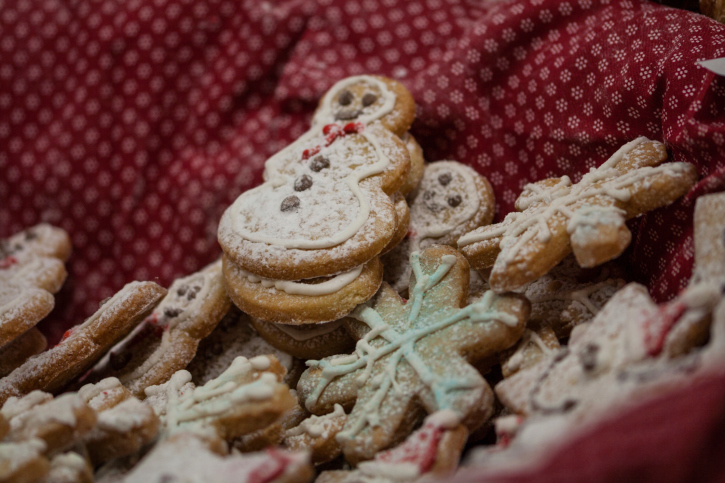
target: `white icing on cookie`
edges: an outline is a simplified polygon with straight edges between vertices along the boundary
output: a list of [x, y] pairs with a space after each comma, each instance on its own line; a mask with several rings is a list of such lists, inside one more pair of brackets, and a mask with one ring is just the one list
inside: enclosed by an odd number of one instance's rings
[[239, 273], [252, 283], [261, 283], [263, 287], [268, 288], [274, 287], [275, 289], [291, 295], [302, 295], [315, 296], [331, 294], [337, 292], [357, 279], [362, 272], [363, 266], [361, 265], [347, 272], [335, 276], [324, 282], [316, 284], [310, 284], [294, 281], [278, 280], [261, 277], [244, 270], [240, 267], [236, 267]]

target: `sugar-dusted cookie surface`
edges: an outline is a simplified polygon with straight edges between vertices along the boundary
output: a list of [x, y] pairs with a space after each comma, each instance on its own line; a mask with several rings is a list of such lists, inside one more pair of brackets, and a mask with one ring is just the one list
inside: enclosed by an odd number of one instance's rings
[[347, 415], [340, 404], [336, 404], [333, 412], [320, 416], [311, 415], [295, 426], [286, 430], [283, 437], [284, 446], [294, 451], [310, 451], [312, 463], [317, 465], [331, 461], [341, 454], [341, 448], [335, 437], [343, 428], [347, 419]]
[[373, 258], [363, 265], [346, 272], [329, 277], [320, 277], [313, 279], [297, 281], [265, 279], [244, 270], [224, 255], [224, 276], [227, 292], [236, 305], [246, 313], [266, 321], [284, 323], [292, 325], [317, 323], [334, 321], [346, 315], [358, 305], [370, 299], [378, 289], [383, 279], [383, 267], [378, 257]]
[[573, 184], [567, 176], [540, 181], [526, 186], [516, 203], [517, 212], [509, 213], [502, 223], [479, 228], [458, 239], [458, 246], [476, 270], [493, 266], [490, 279], [491, 287], [498, 292], [514, 290], [543, 275], [573, 251], [579, 264], [584, 267], [592, 267], [619, 256], [629, 243], [631, 236], [625, 224], [626, 220], [672, 202], [687, 192], [697, 179], [696, 167], [687, 163], [663, 163], [667, 156], [664, 144], [644, 138], [638, 138], [621, 148], [599, 167], [584, 175], [579, 183]]
[[49, 392], [58, 391], [72, 380], [85, 372], [94, 364], [115, 344], [122, 339], [147, 316], [166, 294], [166, 290], [153, 282], [132, 282], [103, 304], [98, 311], [84, 322], [67, 331], [63, 339], [58, 345], [47, 351], [30, 358], [26, 362], [0, 381], [0, 402], [4, 403], [10, 396], [21, 396], [37, 389]]
[[380, 77], [358, 76], [341, 80], [330, 89], [321, 101], [308, 133], [265, 162], [265, 183], [244, 193], [225, 211], [219, 226], [218, 239], [226, 256], [243, 269], [260, 276], [273, 279], [296, 280], [325, 276], [350, 270], [367, 262], [381, 252], [393, 236], [397, 224], [394, 205], [389, 197], [403, 185], [410, 168], [410, 156], [399, 136], [406, 132], [413, 120], [415, 108], [412, 96], [399, 82]]
[[165, 382], [177, 371], [185, 368], [195, 356], [200, 340], [209, 335], [229, 309], [232, 304], [226, 294], [222, 278], [221, 259], [196, 273], [176, 280], [169, 288], [166, 296], [143, 322], [100, 361], [84, 381], [93, 382], [108, 377], [115, 377], [137, 397], [143, 398], [145, 388]]
[[191, 381], [191, 374], [185, 370], [178, 371], [167, 383], [146, 388], [146, 402], [152, 406], [161, 419], [163, 429], [162, 437], [190, 431], [203, 435], [212, 434], [216, 437], [227, 440], [261, 429], [276, 421], [284, 413], [294, 407], [296, 402], [290, 394], [288, 386], [281, 382], [286, 371], [273, 356], [260, 356], [250, 359], [238, 356], [221, 375], [197, 388]]
[[29, 358], [42, 352], [47, 348], [47, 340], [43, 334], [35, 327], [33, 327], [4, 346], [0, 350], [0, 377], [4, 377], [21, 365]]
[[16, 442], [0, 442], [0, 481], [16, 483], [17, 482], [24, 483], [38, 481], [48, 473], [50, 469], [50, 463], [44, 455], [46, 447], [44, 441], [37, 439], [31, 439], [26, 441]]
[[412, 192], [413, 192], [420, 182], [423, 176], [425, 165], [425, 161], [423, 151], [416, 139], [407, 131], [401, 138], [405, 144], [410, 156], [411, 166], [410, 171], [403, 186], [399, 190], [402, 195], [406, 197]]
[[223, 456], [214, 451], [201, 439], [192, 434], [180, 434], [158, 444], [134, 469], [127, 474], [123, 481], [127, 483], [162, 483], [176, 481], [184, 481], [226, 483], [305, 483], [312, 480], [314, 473], [306, 453], [295, 453], [272, 448], [264, 452]]
[[97, 413], [96, 425], [83, 439], [89, 457], [94, 466], [98, 466], [104, 462], [131, 454], [139, 450], [145, 445], [153, 441], [157, 435], [160, 424], [159, 420], [151, 406], [143, 403], [129, 392], [117, 378], [111, 377], [102, 380], [95, 384], [87, 384], [78, 391], [78, 395]]
[[350, 352], [355, 346], [355, 340], [348, 333], [344, 326], [344, 319], [321, 324], [311, 324], [296, 326], [266, 322], [252, 317], [251, 322], [259, 334], [274, 347], [301, 359], [318, 359], [336, 354]]
[[355, 353], [306, 362], [310, 367], [302, 376], [296, 388], [307, 409], [316, 414], [330, 413], [336, 403], [351, 411], [344, 429], [337, 437], [347, 460], [353, 463], [373, 458], [376, 452], [405, 439], [422, 413], [451, 409], [469, 429], [476, 429], [491, 415], [493, 399], [487, 383], [469, 362], [477, 361], [509, 347], [521, 336], [529, 311], [529, 302], [517, 295], [496, 296], [491, 291], [478, 303], [464, 307], [468, 294], [469, 267], [462, 255], [451, 247], [434, 246], [412, 255], [411, 298], [407, 302], [385, 283], [370, 304], [360, 306], [352, 315], [357, 320], [346, 325], [358, 342]]
[[360, 463], [357, 469], [352, 471], [328, 471], [321, 474], [317, 481], [321, 483], [345, 483], [389, 481], [402, 482], [419, 481], [422, 476], [443, 477], [452, 474], [456, 468], [467, 439], [468, 432], [464, 426], [460, 424], [457, 415], [449, 410], [442, 410], [428, 416], [421, 427], [410, 435], [398, 446], [378, 453], [372, 461]]
[[488, 181], [473, 169], [455, 161], [438, 161], [425, 165], [421, 182], [409, 197], [410, 209], [410, 223], [407, 237], [391, 251], [382, 258], [385, 268], [384, 280], [401, 294], [407, 289], [411, 271], [408, 261], [411, 253], [434, 244], [442, 244], [454, 246], [460, 236], [480, 226], [489, 224], [493, 219], [495, 208], [493, 191]]
[[197, 385], [203, 385], [222, 374], [230, 365], [236, 357], [243, 356], [248, 359], [269, 354], [273, 355], [287, 372], [283, 380], [287, 384], [294, 387], [305, 366], [304, 362], [283, 351], [276, 348], [268, 343], [255, 329], [248, 315], [243, 313], [233, 306], [210, 335], [202, 340], [194, 358], [186, 369], [191, 373], [193, 382]]
[[67, 275], [64, 263], [69, 257], [71, 248], [70, 239], [65, 231], [47, 224], [40, 224], [14, 235], [7, 239], [0, 240], [0, 346], [7, 344], [33, 327], [53, 309], [55, 303], [53, 295], [60, 289]]

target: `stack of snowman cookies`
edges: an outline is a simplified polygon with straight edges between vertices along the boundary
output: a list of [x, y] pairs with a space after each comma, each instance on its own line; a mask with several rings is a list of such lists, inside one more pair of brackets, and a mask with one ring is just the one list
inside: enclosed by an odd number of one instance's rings
[[[34, 349], [15, 359], [0, 382], [0, 478], [4, 481], [222, 481], [277, 482], [409, 481], [456, 472], [465, 446], [478, 443], [466, 461], [482, 474], [504, 471], [523, 462], [534, 464], [551, 448], [624, 403], [661, 392], [721, 367], [725, 307], [720, 298], [725, 275], [723, 228], [725, 197], [713, 195], [697, 200], [695, 238], [696, 272], [689, 286], [673, 301], [658, 307], [640, 284], [625, 284], [617, 259], [632, 240], [626, 220], [671, 203], [689, 191], [698, 176], [692, 164], [667, 162], [663, 144], [640, 137], [625, 145], [575, 183], [566, 176], [526, 184], [513, 212], [494, 225], [494, 190], [476, 170], [454, 161], [424, 162], [423, 151], [408, 131], [415, 118], [415, 101], [402, 83], [382, 77], [358, 76], [340, 80], [323, 96], [306, 134], [266, 161], [263, 184], [240, 195], [220, 219], [218, 239], [224, 254], [219, 261], [164, 288], [150, 282], [129, 284], [49, 351]], [[41, 264], [34, 264], [32, 280], [1, 292], [0, 328], [14, 334], [1, 352], [36, 323], [38, 309], [23, 308], [22, 298], [42, 285]], [[0, 280], [20, 279], [8, 253], [0, 263]]]

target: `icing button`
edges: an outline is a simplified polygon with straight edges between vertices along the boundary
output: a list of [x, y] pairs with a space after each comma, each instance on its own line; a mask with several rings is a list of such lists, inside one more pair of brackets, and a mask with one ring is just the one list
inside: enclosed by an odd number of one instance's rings
[[345, 106], [349, 105], [352, 101], [354, 97], [354, 95], [348, 90], [343, 90], [338, 97], [338, 103], [341, 105]]
[[172, 308], [168, 307], [164, 309], [164, 315], [170, 318], [172, 318], [176, 317], [181, 314], [183, 310], [179, 308]]
[[438, 180], [441, 185], [444, 186], [448, 185], [451, 181], [452, 177], [450, 173], [444, 173], [440, 175], [439, 174]]
[[362, 105], [365, 107], [371, 105], [376, 102], [377, 98], [378, 97], [374, 94], [370, 93], [367, 93], [363, 96], [362, 101]]
[[462, 201], [462, 197], [460, 195], [456, 194], [448, 198], [447, 203], [452, 207], [456, 207], [460, 205]]
[[294, 185], [294, 190], [299, 192], [300, 191], [304, 191], [308, 189], [312, 186], [313, 182], [311, 177], [307, 175], [302, 175], [295, 180]]
[[300, 199], [295, 196], [289, 196], [283, 200], [280, 208], [282, 212], [289, 212], [295, 210], [299, 207], [300, 203]]
[[314, 172], [318, 172], [330, 166], [330, 163], [328, 159], [320, 155], [318, 155], [311, 161], [310, 165], [310, 169]]
[[590, 343], [585, 346], [583, 352], [580, 353], [579, 356], [580, 361], [585, 372], [591, 372], [596, 369], [597, 363], [597, 357], [600, 347], [596, 344]]

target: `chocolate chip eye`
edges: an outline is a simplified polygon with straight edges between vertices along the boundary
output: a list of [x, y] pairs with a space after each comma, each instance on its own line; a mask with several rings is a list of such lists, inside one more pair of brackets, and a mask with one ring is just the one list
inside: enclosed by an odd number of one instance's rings
[[435, 191], [428, 191], [428, 190], [423, 193], [423, 202], [426, 207], [430, 210], [435, 213], [439, 212], [444, 208], [438, 204], [435, 199], [436, 193]]
[[181, 314], [183, 310], [179, 308], [175, 308], [167, 307], [164, 310], [164, 315], [170, 318], [174, 318]]
[[194, 286], [188, 291], [187, 296], [187, 300], [191, 300], [195, 299], [197, 293], [200, 292], [201, 288], [200, 286]]
[[25, 239], [28, 241], [33, 240], [38, 236], [34, 231], [30, 230], [28, 231], [27, 231], [25, 235]]
[[354, 96], [351, 91], [347, 90], [344, 90], [339, 94], [338, 99], [338, 103], [341, 105], [346, 106], [350, 104], [353, 100]]
[[599, 345], [592, 343], [590, 343], [585, 346], [583, 351], [579, 355], [580, 361], [584, 370], [587, 372], [593, 371], [597, 366], [597, 356], [600, 349]]
[[282, 212], [290, 212], [297, 209], [300, 204], [300, 199], [295, 196], [289, 196], [283, 200], [280, 208]]
[[314, 172], [318, 172], [330, 166], [330, 163], [328, 159], [320, 155], [318, 155], [311, 161], [310, 165], [310, 169]]
[[367, 93], [363, 96], [362, 101], [362, 105], [365, 107], [369, 106], [375, 103], [377, 99], [376, 95], [371, 93]]
[[177, 291], [177, 295], [181, 296], [185, 295], [188, 289], [188, 286], [184, 285], [182, 285]]
[[294, 190], [299, 192], [304, 191], [308, 189], [312, 186], [313, 182], [310, 176], [305, 174], [297, 178], [294, 183]]
[[450, 206], [452, 207], [456, 207], [460, 205], [462, 201], [462, 197], [459, 195], [454, 195], [450, 197], [449, 197], [447, 201]]
[[444, 173], [440, 175], [439, 174], [438, 180], [441, 185], [444, 186], [448, 185], [451, 181], [452, 177], [450, 173]]

